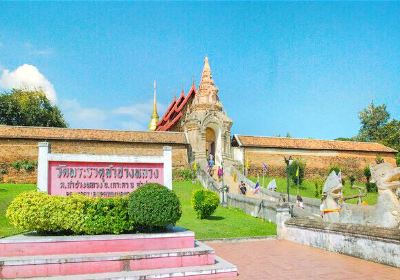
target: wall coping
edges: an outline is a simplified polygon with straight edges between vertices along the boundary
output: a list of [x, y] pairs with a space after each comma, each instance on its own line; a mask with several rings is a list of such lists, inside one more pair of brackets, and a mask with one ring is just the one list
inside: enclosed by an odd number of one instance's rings
[[90, 129], [68, 128], [42, 127], [14, 126], [0, 125], [0, 139], [24, 139], [47, 140], [87, 141], [112, 142], [141, 143], [168, 144], [174, 144], [189, 145], [186, 137], [183, 132], [145, 131], [110, 130], [104, 129]]
[[288, 219], [285, 223], [286, 226], [303, 228], [310, 230], [317, 230], [345, 234], [357, 236], [370, 239], [378, 239], [382, 241], [393, 243], [394, 242], [400, 244], [400, 229], [392, 228], [388, 228], [369, 226], [355, 224], [339, 223], [329, 223], [314, 219], [307, 218], [301, 217], [297, 217]]
[[34, 232], [7, 237], [0, 239], [0, 244], [16, 243], [49, 242], [62, 242], [91, 241], [114, 240], [128, 240], [160, 238], [192, 237], [196, 236], [193, 232], [180, 227], [171, 227], [167, 232], [159, 233], [144, 233], [122, 234], [114, 235], [110, 234], [102, 235], [75, 235], [65, 236], [47, 235], [49, 236], [40, 235]]

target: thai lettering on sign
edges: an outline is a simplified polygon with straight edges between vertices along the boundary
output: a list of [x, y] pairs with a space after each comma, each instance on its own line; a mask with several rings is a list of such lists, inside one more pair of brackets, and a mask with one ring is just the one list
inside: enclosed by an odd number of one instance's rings
[[151, 182], [163, 184], [164, 180], [163, 167], [163, 163], [118, 163], [88, 162], [73, 162], [49, 161], [49, 187], [48, 192], [53, 195], [70, 195], [73, 193], [78, 193], [93, 196], [107, 197], [127, 194], [146, 183]]

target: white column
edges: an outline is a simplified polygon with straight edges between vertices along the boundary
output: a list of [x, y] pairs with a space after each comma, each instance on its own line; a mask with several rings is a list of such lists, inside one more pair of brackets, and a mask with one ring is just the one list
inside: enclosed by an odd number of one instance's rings
[[49, 149], [50, 147], [48, 142], [39, 142], [38, 145], [38, 158], [37, 179], [37, 187], [39, 191], [48, 193], [48, 159]]
[[170, 146], [165, 146], [163, 147], [164, 167], [164, 185], [171, 190], [172, 190], [172, 147]]

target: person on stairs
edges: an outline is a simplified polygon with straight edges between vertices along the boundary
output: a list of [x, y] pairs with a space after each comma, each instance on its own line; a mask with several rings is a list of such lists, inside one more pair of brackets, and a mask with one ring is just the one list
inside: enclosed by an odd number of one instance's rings
[[245, 184], [242, 180], [239, 186], [239, 189], [242, 195], [246, 195], [247, 189]]

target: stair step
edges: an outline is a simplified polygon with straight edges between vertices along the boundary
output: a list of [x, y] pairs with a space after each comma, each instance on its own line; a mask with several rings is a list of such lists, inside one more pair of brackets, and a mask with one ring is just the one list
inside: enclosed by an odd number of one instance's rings
[[190, 248], [194, 246], [194, 233], [175, 226], [170, 232], [164, 233], [142, 234], [99, 235], [75, 236], [47, 236], [25, 235], [17, 235], [0, 239], [0, 257], [13, 256], [55, 255], [66, 254], [78, 254], [91, 253], [114, 252], [149, 250], [176, 249], [183, 248]]
[[31, 280], [104, 280], [138, 280], [151, 279], [182, 280], [197, 280], [210, 279], [233, 278], [237, 276], [237, 267], [219, 257], [215, 257], [215, 263], [211, 265], [182, 267], [145, 270], [129, 271], [106, 273], [101, 273], [85, 274], [62, 276], [40, 277], [28, 278]]
[[163, 250], [141, 251], [132, 251], [101, 253], [73, 254], [50, 255], [7, 257], [0, 257], [0, 278], [14, 278], [18, 277], [23, 278], [41, 276], [54, 276], [93, 273], [100, 272], [115, 272], [135, 270], [151, 269], [186, 266], [208, 265], [214, 263], [214, 250], [203, 243], [196, 241], [195, 247], [191, 248], [186, 248]]

